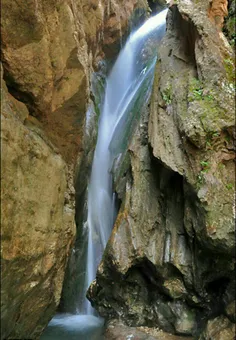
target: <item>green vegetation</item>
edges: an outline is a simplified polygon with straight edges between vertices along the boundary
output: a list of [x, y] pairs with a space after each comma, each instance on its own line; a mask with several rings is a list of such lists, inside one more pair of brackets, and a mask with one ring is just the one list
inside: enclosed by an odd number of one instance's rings
[[225, 21], [225, 24], [223, 30], [228, 39], [231, 46], [235, 46], [236, 31], [235, 26], [236, 28], [236, 20], [235, 15], [236, 1], [234, 0], [232, 0], [230, 6], [228, 16]]
[[201, 100], [203, 97], [203, 88], [196, 88], [198, 89], [194, 89], [193, 92], [194, 99], [199, 100]]
[[223, 163], [219, 163], [218, 166], [218, 168], [222, 170], [225, 169], [225, 165]]
[[192, 78], [189, 85], [189, 99], [188, 97], [189, 102], [191, 102], [195, 100], [204, 100], [211, 101], [213, 100], [213, 96], [212, 95], [208, 93], [204, 93], [204, 90], [203, 83], [199, 80], [195, 78]]
[[231, 46], [235, 46], [236, 33], [235, 30], [236, 22], [236, 18], [234, 17], [230, 17], [226, 25], [227, 27], [227, 29], [229, 33], [229, 37]]
[[232, 87], [235, 82], [235, 69], [233, 60], [229, 58], [225, 58], [223, 62], [224, 62], [224, 67], [226, 72], [227, 78], [230, 83], [232, 83]]
[[213, 138], [219, 137], [220, 136], [220, 132], [213, 132], [212, 135]]
[[232, 183], [228, 183], [227, 185], [226, 183], [226, 188], [229, 190], [233, 189], [233, 184]]
[[97, 73], [96, 72], [93, 76], [92, 82], [92, 86], [93, 100], [96, 117], [96, 122], [97, 124], [100, 116], [100, 108], [103, 101], [104, 96], [105, 82], [105, 77]]
[[163, 99], [167, 105], [170, 105], [172, 101], [172, 93], [171, 89], [172, 91], [171, 87], [167, 87], [161, 94]]
[[207, 131], [206, 140], [206, 146], [210, 148], [211, 148], [213, 144], [215, 141], [216, 140], [217, 140], [219, 136], [220, 138], [220, 132], [218, 131], [209, 131], [208, 133]]
[[211, 143], [220, 136], [220, 132], [223, 124], [233, 118], [229, 115], [225, 106], [222, 106], [221, 99], [217, 99], [217, 92], [208, 88], [199, 80], [195, 78], [191, 78], [189, 84], [188, 103], [194, 102], [194, 108], [198, 116], [201, 123], [203, 129], [206, 134], [206, 143], [208, 147], [211, 147]]
[[209, 162], [207, 161], [201, 161], [200, 163], [204, 172], [208, 172], [206, 171], [209, 170]]
[[203, 185], [201, 184], [205, 183], [205, 173], [207, 173], [209, 171], [210, 167], [210, 163], [208, 161], [204, 160], [200, 162], [201, 168], [201, 169], [198, 175], [197, 176], [197, 182], [198, 186]]
[[204, 183], [205, 183], [205, 180], [204, 175], [201, 171], [197, 176], [197, 181], [198, 187]]
[[230, 140], [230, 137], [231, 136], [227, 135], [224, 137], [227, 142], [231, 141]]

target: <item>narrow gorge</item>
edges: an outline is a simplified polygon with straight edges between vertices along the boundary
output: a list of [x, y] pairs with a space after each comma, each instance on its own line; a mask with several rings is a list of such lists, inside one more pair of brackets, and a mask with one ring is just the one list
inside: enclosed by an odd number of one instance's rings
[[1, 24], [1, 181], [2, 212], [1, 224], [1, 339], [82, 340], [145, 340], [166, 339], [235, 340], [235, 149], [235, 1], [229, 0], [119, 0], [61, 0], [28, 2], [3, 0]]

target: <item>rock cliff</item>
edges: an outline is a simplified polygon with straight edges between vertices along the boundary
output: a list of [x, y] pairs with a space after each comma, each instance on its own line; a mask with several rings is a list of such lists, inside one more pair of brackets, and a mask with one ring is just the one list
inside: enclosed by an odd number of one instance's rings
[[3, 83], [1, 96], [2, 100], [1, 133], [2, 153], [1, 158], [2, 179], [1, 192], [2, 205], [1, 216], [1, 263], [2, 267], [1, 300], [1, 316], [2, 320], [1, 335], [3, 339], [8, 338], [12, 339], [35, 338], [41, 333], [59, 303], [67, 258], [75, 235], [74, 210], [65, 201], [65, 195], [68, 191], [67, 184], [67, 168], [65, 162], [42, 132], [30, 119], [26, 106], [12, 97]]
[[[167, 20], [167, 33], [159, 49], [159, 59], [156, 68], [154, 85], [149, 107], [142, 114], [142, 120], [128, 151], [122, 176], [117, 176], [114, 184], [121, 203], [121, 209], [98, 271], [96, 280], [91, 286], [88, 295], [93, 304], [103, 316], [122, 320], [129, 326], [159, 327], [171, 333], [197, 336], [201, 339], [233, 339], [235, 318], [235, 282], [233, 273], [235, 250], [233, 200], [235, 180], [234, 171], [234, 73], [233, 52], [221, 30], [223, 26], [231, 43], [235, 34], [231, 21], [235, 2], [223, 0], [168, 1], [170, 8]], [[58, 307], [64, 282], [64, 291], [60, 306], [67, 311], [69, 302], [74, 299], [73, 288], [77, 281], [75, 270], [75, 257], [71, 250], [76, 238], [76, 254], [81, 252], [80, 241], [84, 200], [97, 132], [98, 107], [104, 79], [103, 60], [110, 66], [127, 35], [132, 24], [143, 20], [147, 12], [147, 2], [143, 0], [55, 0], [51, 1], [39, 0], [29, 2], [2, 0], [2, 44], [1, 49], [3, 72], [1, 104], [2, 110], [2, 189], [2, 248], [1, 252], [2, 270], [2, 338], [11, 339], [38, 338]], [[126, 337], [130, 329], [120, 322], [107, 327], [106, 338]], [[89, 104], [94, 123], [86, 127], [85, 117]], [[161, 9], [165, 1], [148, 1], [152, 9]], [[142, 328], [132, 330], [139, 339], [147, 337]], [[65, 282], [65, 269], [70, 256], [70, 261]], [[169, 339], [168, 335], [159, 333], [155, 336]], [[222, 25], [230, 7], [228, 21]], [[151, 340], [156, 334], [150, 333]], [[77, 234], [75, 224], [76, 212]]]
[[86, 110], [92, 97], [90, 91], [92, 72], [99, 69], [101, 60], [114, 58], [118, 53], [122, 41], [128, 33], [134, 17], [138, 20], [144, 19], [147, 8], [146, 0], [132, 0], [126, 1], [104, 0], [99, 1], [55, 0], [51, 1], [37, 0], [31, 2], [2, 0], [2, 13], [1, 28], [2, 84], [2, 230], [2, 338], [16, 339], [37, 338], [55, 312], [60, 300], [66, 265], [75, 239], [75, 166], [78, 158], [80, 159], [84, 149], [83, 138]]
[[97, 278], [90, 287], [88, 296], [101, 315], [111, 318], [119, 318], [131, 326], [158, 326], [171, 333], [200, 336], [204, 339], [211, 338], [211, 333], [217, 323], [218, 330], [215, 334], [221, 331], [222, 339], [233, 339], [235, 316], [234, 312], [235, 286], [234, 267], [235, 245], [234, 220], [234, 192], [235, 180], [233, 140], [234, 136], [234, 67], [232, 50], [224, 36], [219, 30], [219, 21], [211, 18], [226, 15], [225, 5], [227, 1], [222, 1], [218, 12], [213, 11], [218, 2], [178, 0], [172, 3], [168, 14], [166, 35], [159, 49], [159, 55], [150, 107], [143, 115], [142, 123], [128, 151], [131, 166], [123, 172], [126, 183], [126, 189], [119, 192], [120, 184], [115, 185], [122, 201], [121, 208], [97, 274]]
[[30, 3], [4, 0], [2, 4], [2, 10], [4, 14], [2, 21], [2, 58], [4, 70], [4, 75], [9, 91], [20, 100], [26, 103], [30, 113], [42, 123], [45, 131], [67, 162], [72, 162], [82, 147], [81, 138], [85, 114], [90, 94], [90, 81], [91, 73], [98, 68], [99, 61], [106, 57], [112, 58], [118, 53], [123, 34], [127, 33], [131, 17], [135, 15], [142, 16], [145, 12], [147, 5], [145, 0], [134, 0], [118, 2], [114, 0], [98, 1], [54, 0], [49, 3], [42, 0], [36, 0]]

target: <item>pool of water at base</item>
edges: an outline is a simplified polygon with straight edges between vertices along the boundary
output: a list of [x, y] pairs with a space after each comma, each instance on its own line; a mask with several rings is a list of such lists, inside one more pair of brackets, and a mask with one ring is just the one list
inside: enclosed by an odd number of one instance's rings
[[104, 329], [104, 320], [98, 317], [91, 315], [80, 315], [62, 314], [58, 314], [52, 319], [40, 338], [40, 340], [102, 340], [104, 336], [102, 336]]

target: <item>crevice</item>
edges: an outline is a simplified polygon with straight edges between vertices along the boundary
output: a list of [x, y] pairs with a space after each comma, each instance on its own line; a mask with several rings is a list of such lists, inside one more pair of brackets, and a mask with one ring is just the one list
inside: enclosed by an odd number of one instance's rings
[[171, 21], [174, 26], [172, 30], [170, 31], [174, 31], [176, 35], [176, 39], [178, 40], [181, 47], [179, 48], [179, 52], [181, 52], [181, 57], [173, 51], [172, 53], [175, 57], [179, 57], [184, 61], [195, 66], [193, 67], [196, 67], [195, 51], [195, 47], [196, 41], [198, 38], [198, 34], [196, 29], [193, 23], [190, 18], [189, 18], [185, 20], [181, 15], [176, 5], [170, 8], [172, 15], [172, 19]]
[[31, 115], [40, 120], [40, 116], [35, 107], [35, 100], [34, 96], [30, 93], [28, 92], [24, 92], [19, 89], [19, 85], [17, 84], [12, 76], [8, 70], [3, 60], [3, 78], [6, 84], [9, 93], [17, 100], [23, 103], [27, 106], [30, 115]]
[[224, 294], [227, 287], [230, 281], [231, 280], [227, 277], [223, 277], [219, 278], [210, 282], [206, 285], [206, 290], [208, 293], [209, 294], [213, 295], [219, 298], [219, 296], [221, 296]]

